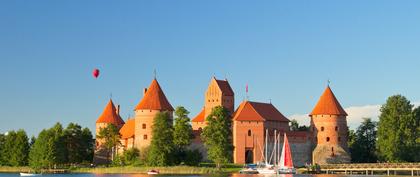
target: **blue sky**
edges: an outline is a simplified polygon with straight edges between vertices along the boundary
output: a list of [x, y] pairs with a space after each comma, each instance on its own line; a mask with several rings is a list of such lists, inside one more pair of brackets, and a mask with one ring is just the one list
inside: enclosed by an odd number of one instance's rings
[[[377, 115], [379, 105], [384, 103], [387, 97], [396, 94], [402, 94], [415, 103], [420, 102], [420, 68], [420, 1], [295, 1], [198, 1], [192, 0], [164, 1], [0, 1], [0, 132], [22, 128], [32, 135], [60, 121], [64, 124], [75, 122], [92, 129], [112, 93], [113, 101], [121, 105], [123, 118], [127, 119], [141, 98], [142, 88], [149, 86], [155, 68], [160, 83], [173, 106], [184, 105], [194, 117], [203, 105], [204, 92], [212, 76], [222, 79], [228, 78], [236, 94], [236, 106], [245, 98], [245, 85], [249, 83], [249, 93], [251, 101], [272, 102], [285, 116], [298, 118], [305, 124], [305, 114], [311, 111], [326, 86], [327, 80], [331, 80], [331, 86], [342, 105], [350, 111], [349, 121], [354, 128], [362, 116]], [[95, 67], [101, 70], [100, 79], [92, 79], [91, 72]]]

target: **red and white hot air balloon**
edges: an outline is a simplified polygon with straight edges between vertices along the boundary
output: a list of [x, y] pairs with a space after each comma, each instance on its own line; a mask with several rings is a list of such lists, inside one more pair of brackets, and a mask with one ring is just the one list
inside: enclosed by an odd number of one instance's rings
[[93, 71], [93, 73], [92, 73], [96, 80], [97, 77], [98, 79], [98, 77], [100, 73], [99, 69], [95, 68]]

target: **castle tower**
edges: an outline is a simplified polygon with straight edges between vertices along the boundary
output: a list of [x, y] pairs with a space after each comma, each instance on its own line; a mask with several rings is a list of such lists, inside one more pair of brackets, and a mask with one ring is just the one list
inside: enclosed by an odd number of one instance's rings
[[342, 163], [350, 163], [350, 157], [348, 153], [348, 147], [347, 143], [348, 139], [348, 130], [346, 118], [347, 114], [338, 101], [335, 96], [330, 87], [328, 86], [325, 90], [312, 112], [310, 113], [311, 121], [311, 129], [313, 136], [313, 141], [315, 148], [313, 151], [313, 163], [323, 164]]
[[[96, 137], [98, 137], [100, 131], [104, 128], [111, 124], [115, 125], [119, 130], [124, 124], [124, 122], [121, 118], [119, 114], [119, 104], [117, 108], [116, 108], [112, 101], [112, 99], [110, 99], [103, 112], [97, 120], [96, 123]], [[102, 139], [96, 138], [95, 147], [95, 152], [94, 163], [96, 164], [101, 163], [105, 163], [109, 160], [107, 158], [107, 153], [103, 147], [102, 149], [102, 146], [104, 142]]]
[[196, 117], [192, 119], [192, 124], [193, 130], [198, 130], [204, 128], [206, 124], [205, 120], [207, 116], [211, 113], [212, 109], [217, 106], [222, 106], [226, 108], [229, 112], [231, 114], [233, 114], [234, 110], [234, 93], [228, 81], [226, 80], [218, 80], [214, 77], [213, 76], [205, 94], [205, 99], [204, 106], [202, 110]]
[[135, 147], [141, 149], [150, 145], [151, 140], [152, 136], [152, 128], [154, 119], [156, 115], [161, 112], [167, 111], [172, 118], [172, 114], [174, 110], [173, 108], [167, 99], [158, 82], [156, 79], [154, 79], [148, 89], [144, 89], [144, 96], [140, 102], [135, 109], [135, 124], [134, 122], [135, 128]]

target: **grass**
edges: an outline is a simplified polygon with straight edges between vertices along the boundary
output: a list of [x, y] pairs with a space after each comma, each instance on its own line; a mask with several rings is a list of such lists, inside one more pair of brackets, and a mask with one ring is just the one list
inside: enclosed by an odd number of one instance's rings
[[82, 168], [71, 170], [71, 172], [78, 173], [148, 173], [146, 172], [152, 169], [159, 170], [160, 174], [205, 174], [226, 173], [237, 172], [240, 170], [236, 168], [223, 168], [221, 171], [213, 167], [200, 167], [182, 166], [160, 167], [139, 167], [129, 166], [125, 166], [123, 167], [108, 167], [86, 168]]
[[0, 166], [0, 172], [26, 172], [31, 171], [31, 168], [26, 166], [20, 167], [14, 167], [4, 166]]
[[[179, 166], [157, 167], [133, 166], [111, 167], [106, 167], [84, 168], [72, 168], [68, 169], [68, 172], [73, 173], [145, 173], [152, 169], [159, 170], [160, 174], [205, 174], [228, 173], [236, 173], [241, 169], [242, 165], [230, 164], [224, 165], [221, 170], [216, 169], [214, 164], [210, 163], [204, 163], [199, 166], [201, 167], [183, 166]], [[11, 172], [11, 173], [32, 171], [30, 167], [18, 167], [0, 166], [0, 172]]]

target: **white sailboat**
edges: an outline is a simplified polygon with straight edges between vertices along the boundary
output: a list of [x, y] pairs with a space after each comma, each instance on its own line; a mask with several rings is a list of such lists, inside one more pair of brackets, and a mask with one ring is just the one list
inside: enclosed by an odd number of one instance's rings
[[[270, 164], [271, 159], [272, 158], [268, 159], [268, 130], [266, 130], [265, 143], [264, 142], [265, 146], [264, 150], [265, 154], [264, 156], [263, 154], [264, 162], [262, 164], [258, 164], [257, 169], [258, 173], [261, 174], [276, 174], [277, 172], [275, 165]], [[274, 143], [274, 148], [272, 149], [276, 149], [276, 143]], [[276, 130], [274, 134], [276, 135]]]
[[290, 146], [285, 132], [284, 137], [284, 142], [283, 144], [282, 151], [278, 165], [278, 172], [281, 174], [295, 174], [296, 172], [296, 170], [293, 165], [292, 154], [290, 148]]

